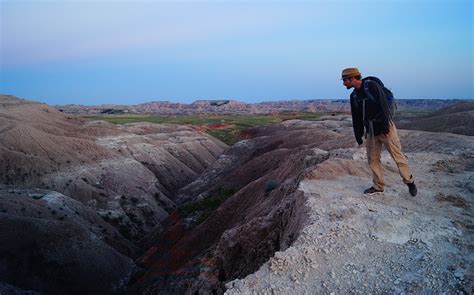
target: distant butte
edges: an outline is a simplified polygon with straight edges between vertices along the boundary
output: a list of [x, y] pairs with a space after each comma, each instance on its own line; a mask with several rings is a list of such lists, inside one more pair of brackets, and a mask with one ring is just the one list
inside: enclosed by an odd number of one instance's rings
[[[61, 111], [69, 114], [90, 115], [113, 113], [117, 114], [126, 113], [145, 114], [168, 115], [216, 114], [272, 114], [282, 112], [350, 112], [350, 107], [347, 99], [312, 99], [310, 100], [297, 100], [271, 101], [256, 103], [246, 103], [233, 100], [198, 100], [190, 104], [186, 104], [173, 102], [153, 101], [136, 105], [115, 105], [111, 104], [90, 106], [80, 105], [56, 105], [54, 107]], [[463, 100], [414, 99], [397, 99], [398, 107], [403, 110], [436, 110], [441, 109]]]

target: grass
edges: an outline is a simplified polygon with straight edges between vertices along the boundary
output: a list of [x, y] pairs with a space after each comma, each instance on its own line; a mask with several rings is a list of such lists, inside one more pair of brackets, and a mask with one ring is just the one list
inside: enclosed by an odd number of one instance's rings
[[[209, 127], [205, 132], [210, 135], [230, 145], [240, 140], [240, 133], [248, 129], [258, 126], [263, 126], [278, 123], [290, 119], [317, 120], [323, 113], [313, 113], [307, 112], [305, 113], [282, 113], [274, 115], [217, 115], [167, 116], [145, 115], [112, 115], [90, 116], [83, 117], [90, 120], [102, 120], [116, 124], [122, 124], [140, 122], [147, 122], [161, 124], [161, 123], [185, 125], [191, 125]], [[211, 124], [217, 123], [222, 123], [230, 126], [226, 128], [212, 128]]]

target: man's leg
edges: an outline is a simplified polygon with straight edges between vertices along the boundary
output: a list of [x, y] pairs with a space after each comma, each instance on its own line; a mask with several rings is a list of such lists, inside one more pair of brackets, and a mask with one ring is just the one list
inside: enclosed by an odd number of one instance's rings
[[379, 136], [372, 138], [369, 136], [366, 142], [367, 148], [367, 152], [368, 162], [373, 174], [373, 187], [377, 190], [383, 191], [384, 189], [383, 169], [381, 163], [381, 154], [382, 142], [378, 138]]
[[385, 146], [398, 166], [399, 173], [403, 180], [404, 184], [409, 184], [414, 182], [414, 179], [410, 171], [407, 160], [405, 156], [402, 152], [401, 145], [398, 137], [397, 130], [394, 124], [391, 124], [390, 131], [388, 135], [384, 136], [382, 134], [383, 141]]

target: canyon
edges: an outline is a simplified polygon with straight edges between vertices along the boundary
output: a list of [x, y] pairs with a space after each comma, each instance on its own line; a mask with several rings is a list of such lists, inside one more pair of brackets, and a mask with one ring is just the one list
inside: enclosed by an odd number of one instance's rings
[[[244, 138], [231, 146], [192, 127], [172, 124], [134, 123], [118, 125], [99, 120], [87, 120], [76, 115], [97, 113], [116, 107], [98, 107], [92, 111], [78, 111], [3, 95], [0, 100], [0, 232], [3, 242], [0, 248], [0, 292], [7, 294], [216, 294], [275, 294], [348, 293], [400, 293], [442, 291], [448, 293], [473, 292], [473, 248], [474, 156], [472, 130], [472, 104], [455, 102], [430, 104], [432, 120], [457, 116], [468, 120], [447, 119], [434, 130], [425, 131], [429, 118], [414, 119], [399, 131], [401, 141], [417, 180], [420, 192], [416, 199], [410, 196], [389, 156], [385, 152], [382, 159], [389, 186], [384, 196], [368, 198], [361, 193], [371, 181], [364, 149], [355, 143], [350, 115], [346, 114], [347, 103], [338, 101], [328, 115], [312, 121], [292, 120], [246, 130]], [[199, 112], [210, 108], [227, 108], [232, 112], [246, 108], [234, 102], [208, 101], [195, 105]]]

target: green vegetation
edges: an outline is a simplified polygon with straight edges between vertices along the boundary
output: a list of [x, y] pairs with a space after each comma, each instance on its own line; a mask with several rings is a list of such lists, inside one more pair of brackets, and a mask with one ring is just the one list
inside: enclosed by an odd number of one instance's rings
[[243, 130], [237, 127], [229, 127], [231, 128], [227, 128], [210, 130], [208, 130], [204, 132], [212, 136], [229, 145], [231, 145], [242, 139], [240, 135]]
[[167, 116], [145, 115], [113, 115], [91, 116], [85, 116], [84, 118], [92, 120], [102, 120], [116, 124], [122, 124], [138, 122], [163, 123], [185, 125], [191, 125], [203, 127], [203, 131], [210, 135], [219, 139], [227, 144], [231, 145], [242, 139], [241, 132], [257, 126], [263, 126], [278, 123], [286, 120], [293, 119], [317, 120], [323, 113], [288, 113], [290, 112], [273, 115], [219, 115]]
[[268, 193], [278, 187], [278, 183], [277, 181], [273, 179], [269, 179], [269, 181], [268, 179], [265, 185], [265, 187], [264, 189], [265, 193]]
[[179, 212], [182, 217], [187, 217], [194, 213], [199, 213], [199, 217], [196, 224], [200, 224], [203, 221], [217, 208], [227, 199], [236, 192], [233, 190], [219, 190], [216, 194], [209, 197], [186, 205], [180, 208]]

